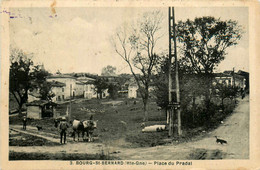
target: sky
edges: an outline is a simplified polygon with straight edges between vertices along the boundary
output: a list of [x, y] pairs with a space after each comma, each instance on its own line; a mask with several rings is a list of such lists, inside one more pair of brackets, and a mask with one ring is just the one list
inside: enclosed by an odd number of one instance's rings
[[[76, 72], [85, 72], [97, 74], [101, 73], [102, 68], [111, 65], [116, 67], [118, 74], [131, 72], [126, 64], [115, 51], [110, 41], [111, 36], [116, 32], [116, 29], [124, 23], [130, 23], [139, 18], [144, 12], [158, 10], [162, 12], [164, 20], [163, 19], [161, 32], [164, 36], [159, 40], [155, 49], [158, 54], [168, 51], [168, 8], [145, 8], [141, 7], [137, 8], [109, 7], [78, 7], [76, 8], [55, 8], [54, 11], [49, 8], [10, 8], [11, 15], [16, 17], [10, 19], [10, 44], [12, 48], [22, 49], [25, 53], [33, 53], [35, 63], [44, 65], [47, 70], [54, 73], [58, 70], [63, 73]], [[222, 20], [236, 20], [243, 28], [244, 33], [238, 45], [231, 47], [227, 50], [228, 55], [224, 61], [222, 61], [216, 71], [218, 72], [235, 68], [235, 71], [242, 70], [249, 71], [248, 32], [248, 8], [244, 7], [225, 7], [203, 8], [199, 7], [188, 8], [180, 7], [175, 9], [175, 20], [185, 20], [203, 16], [213, 16]]]

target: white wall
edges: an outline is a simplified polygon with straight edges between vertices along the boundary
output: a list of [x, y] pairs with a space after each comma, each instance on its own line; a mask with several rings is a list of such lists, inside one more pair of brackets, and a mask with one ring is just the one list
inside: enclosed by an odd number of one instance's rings
[[27, 106], [27, 116], [28, 118], [37, 119], [41, 119], [42, 117], [41, 108], [38, 106]]
[[136, 86], [129, 86], [128, 89], [128, 98], [137, 98], [137, 91], [138, 87]]
[[62, 78], [56, 77], [58, 78], [51, 78], [53, 77], [49, 78], [46, 80], [50, 82], [54, 80], [55, 81], [61, 82], [66, 84], [66, 86], [64, 88], [64, 97], [65, 99], [69, 99], [70, 97], [70, 85], [72, 86], [71, 95], [73, 95], [73, 91], [76, 91], [76, 80], [73, 78]]

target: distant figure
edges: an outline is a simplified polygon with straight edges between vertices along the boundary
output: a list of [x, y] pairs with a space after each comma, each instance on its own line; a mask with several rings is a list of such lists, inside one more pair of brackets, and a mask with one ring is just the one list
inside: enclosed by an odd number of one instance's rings
[[56, 129], [58, 126], [59, 122], [56, 118], [54, 121], [55, 127]]
[[242, 100], [244, 97], [243, 96], [244, 90], [243, 92], [243, 88], [240, 89], [241, 96]]
[[27, 120], [26, 116], [24, 116], [22, 122], [23, 120], [23, 129], [26, 130], [26, 126]]
[[135, 99], [133, 104], [136, 105], [136, 102]]
[[128, 103], [129, 102], [125, 101], [125, 105], [128, 105]]
[[245, 91], [243, 89], [242, 94], [241, 98], [242, 96], [242, 100], [245, 96]]
[[62, 117], [62, 119], [59, 126], [60, 132], [60, 142], [62, 145], [62, 139], [64, 135], [64, 145], [66, 142], [66, 133], [67, 129], [69, 126], [67, 122], [65, 117]]

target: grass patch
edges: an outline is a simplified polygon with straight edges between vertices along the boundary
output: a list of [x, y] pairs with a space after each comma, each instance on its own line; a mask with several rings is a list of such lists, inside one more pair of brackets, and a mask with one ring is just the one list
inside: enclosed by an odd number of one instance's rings
[[42, 138], [25, 134], [21, 133], [17, 133], [13, 135], [11, 135], [13, 134], [9, 135], [9, 146], [55, 146], [60, 144], [53, 142], [52, 142]]
[[[119, 99], [115, 101], [124, 101], [114, 105], [110, 104], [101, 104], [115, 100], [105, 99], [99, 100], [95, 99], [78, 102], [78, 101], [72, 102], [72, 119], [85, 120], [89, 119], [91, 114], [94, 116], [94, 120], [98, 120], [97, 128], [94, 132], [93, 136], [99, 139], [93, 142], [100, 142], [104, 144], [121, 147], [148, 147], [166, 144], [169, 142], [167, 131], [161, 132], [142, 133], [143, 108], [142, 99]], [[186, 142], [192, 139], [196, 136], [199, 136], [218, 126], [222, 120], [232, 112], [234, 107], [229, 106], [223, 113], [213, 113], [210, 118], [202, 124], [202, 122], [197, 122], [192, 119], [192, 114], [184, 111], [182, 112], [183, 136], [178, 138], [174, 138], [175, 143]], [[144, 123], [146, 126], [159, 124], [161, 125], [166, 124], [166, 116], [163, 110], [159, 111], [155, 101], [150, 101], [148, 105], [149, 121]], [[55, 134], [57, 135], [58, 130], [54, 126], [54, 118], [45, 118], [41, 120], [28, 119], [28, 125], [33, 126], [42, 126], [44, 132]], [[22, 126], [22, 120], [17, 116], [9, 117], [9, 124], [18, 124]], [[64, 115], [65, 115], [69, 103], [58, 105], [57, 111]], [[204, 117], [198, 118], [199, 114], [194, 114], [195, 120], [202, 120]], [[72, 132], [72, 128], [68, 128], [68, 135]], [[214, 111], [217, 111], [217, 108], [213, 108]], [[198, 113], [202, 111], [199, 109]]]

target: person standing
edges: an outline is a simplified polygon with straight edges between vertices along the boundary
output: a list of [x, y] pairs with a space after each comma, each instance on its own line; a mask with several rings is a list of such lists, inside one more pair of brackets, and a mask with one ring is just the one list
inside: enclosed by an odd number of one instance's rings
[[27, 120], [26, 116], [24, 116], [22, 122], [23, 120], [23, 130], [26, 130], [26, 126]]
[[65, 145], [66, 141], [66, 133], [67, 129], [69, 126], [67, 122], [65, 117], [62, 117], [62, 119], [60, 123], [59, 130], [60, 128], [60, 142], [62, 145], [62, 140], [64, 135], [64, 140], [63, 140]]

